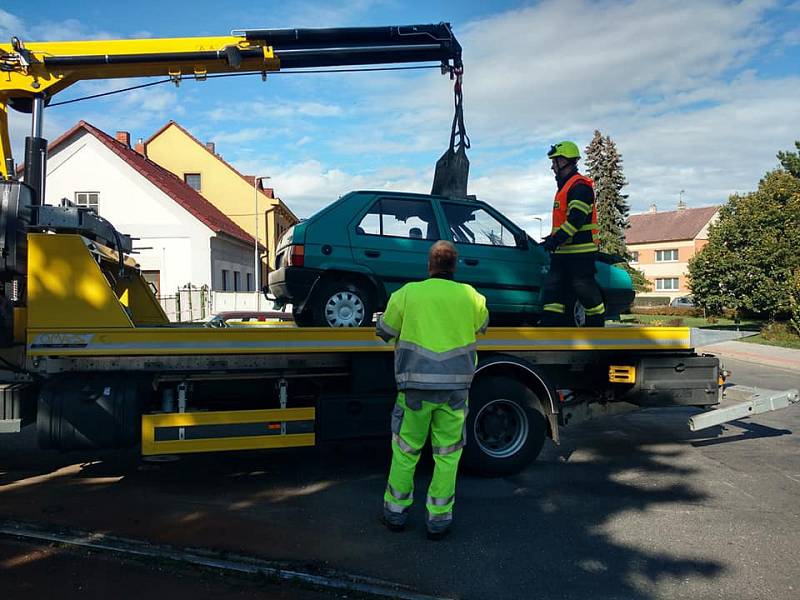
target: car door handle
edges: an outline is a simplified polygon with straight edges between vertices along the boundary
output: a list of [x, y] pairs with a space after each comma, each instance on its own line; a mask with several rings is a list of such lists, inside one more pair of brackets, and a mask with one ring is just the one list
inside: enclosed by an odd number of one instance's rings
[[465, 258], [464, 261], [465, 264], [471, 266], [475, 266], [479, 264], [479, 259]]
[[365, 256], [374, 258], [379, 257], [381, 253], [379, 251], [375, 250], [365, 250]]

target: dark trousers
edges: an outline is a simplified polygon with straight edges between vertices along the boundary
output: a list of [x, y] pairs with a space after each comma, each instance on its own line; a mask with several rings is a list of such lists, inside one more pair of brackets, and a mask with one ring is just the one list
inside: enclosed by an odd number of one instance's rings
[[586, 312], [586, 326], [595, 327], [604, 327], [605, 308], [601, 291], [594, 278], [596, 271], [595, 264], [596, 252], [579, 254], [553, 254], [549, 273], [543, 289], [543, 310], [541, 324], [549, 327], [574, 325], [573, 311], [575, 299], [579, 300]]

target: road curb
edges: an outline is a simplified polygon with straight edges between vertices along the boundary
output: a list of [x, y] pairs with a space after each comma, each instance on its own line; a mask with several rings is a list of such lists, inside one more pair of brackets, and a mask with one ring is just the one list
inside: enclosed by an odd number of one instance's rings
[[372, 578], [330, 571], [324, 573], [314, 573], [285, 564], [250, 557], [199, 549], [184, 549], [152, 544], [143, 541], [97, 533], [77, 530], [50, 529], [34, 524], [11, 521], [0, 521], [0, 535], [9, 538], [47, 542], [138, 557], [144, 557], [202, 567], [228, 573], [258, 575], [288, 583], [297, 583], [328, 590], [357, 592], [373, 598], [389, 598], [407, 600], [449, 600], [443, 597], [420, 594], [403, 585]]
[[731, 350], [727, 348], [719, 348], [713, 345], [696, 348], [698, 352], [713, 354], [722, 358], [728, 358], [745, 362], [778, 368], [788, 371], [796, 372], [800, 372], [800, 360], [793, 360], [782, 358], [765, 356], [764, 354], [755, 352], [749, 352], [741, 350]]

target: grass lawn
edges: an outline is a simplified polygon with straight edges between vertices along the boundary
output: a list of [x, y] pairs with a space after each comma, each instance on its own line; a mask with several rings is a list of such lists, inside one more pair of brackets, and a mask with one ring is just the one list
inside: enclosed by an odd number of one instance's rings
[[767, 339], [761, 334], [757, 334], [759, 335], [751, 336], [737, 341], [750, 343], [761, 344], [784, 347], [784, 348], [799, 349], [800, 351], [800, 337], [796, 336], [791, 336], [771, 338]]
[[702, 317], [675, 316], [669, 315], [633, 314], [621, 315], [621, 323], [625, 324], [659, 326], [674, 326], [731, 329], [738, 327], [745, 330], [751, 330], [755, 331], [759, 329], [761, 323], [754, 321], [741, 321], [738, 325], [731, 319], [720, 318], [711, 322]]

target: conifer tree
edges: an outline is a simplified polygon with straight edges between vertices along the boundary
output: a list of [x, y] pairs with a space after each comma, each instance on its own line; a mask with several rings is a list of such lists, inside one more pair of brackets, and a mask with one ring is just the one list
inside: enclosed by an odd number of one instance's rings
[[587, 147], [585, 160], [588, 170], [588, 176], [594, 181], [595, 201], [597, 209], [601, 251], [623, 257], [625, 261], [625, 266], [633, 280], [636, 291], [647, 291], [649, 284], [641, 271], [636, 270], [629, 265], [630, 258], [625, 241], [625, 231], [629, 226], [629, 212], [628, 195], [622, 193], [622, 189], [627, 183], [623, 174], [622, 157], [610, 136], [603, 136], [600, 131], [595, 130], [593, 139]]

